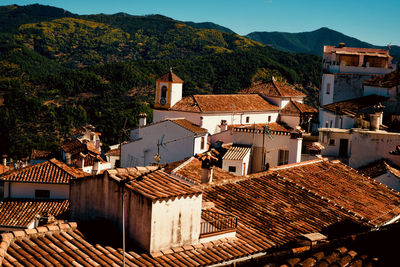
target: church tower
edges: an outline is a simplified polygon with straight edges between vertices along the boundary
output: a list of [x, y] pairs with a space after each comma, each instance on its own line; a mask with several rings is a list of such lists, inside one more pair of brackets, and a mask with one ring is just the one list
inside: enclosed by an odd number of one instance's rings
[[163, 108], [167, 109], [171, 107], [175, 104], [182, 99], [182, 90], [183, 80], [173, 73], [171, 68], [170, 71], [162, 76], [156, 80], [156, 84], [155, 101], [154, 108]]

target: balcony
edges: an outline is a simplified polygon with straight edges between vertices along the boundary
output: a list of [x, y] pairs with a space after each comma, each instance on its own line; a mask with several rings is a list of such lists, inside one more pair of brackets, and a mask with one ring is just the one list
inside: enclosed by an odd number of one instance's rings
[[237, 225], [237, 218], [234, 216], [222, 213], [215, 212], [213, 211], [203, 210], [201, 215], [200, 232], [200, 241], [202, 243], [211, 241], [223, 238], [231, 237], [235, 237], [236, 233]]

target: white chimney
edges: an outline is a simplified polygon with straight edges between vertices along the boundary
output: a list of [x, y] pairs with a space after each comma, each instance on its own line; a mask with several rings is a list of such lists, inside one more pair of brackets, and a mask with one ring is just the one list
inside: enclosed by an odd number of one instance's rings
[[71, 154], [69, 153], [65, 153], [66, 163], [68, 165], [72, 164], [71, 163]]
[[221, 123], [221, 127], [220, 125], [221, 132], [228, 130], [227, 129], [227, 124], [226, 120], [222, 120]]
[[201, 171], [201, 183], [204, 184], [210, 183], [212, 182], [213, 174], [213, 168], [211, 167], [209, 168], [202, 168]]
[[145, 113], [141, 113], [138, 115], [139, 119], [139, 127], [141, 127], [146, 126], [147, 120], [147, 114]]
[[380, 118], [380, 114], [370, 114], [370, 128], [372, 131], [376, 131], [379, 130], [379, 124]]

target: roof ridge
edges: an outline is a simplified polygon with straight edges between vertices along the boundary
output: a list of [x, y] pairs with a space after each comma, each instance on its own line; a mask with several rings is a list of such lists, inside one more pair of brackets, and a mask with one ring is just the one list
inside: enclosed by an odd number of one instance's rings
[[19, 230], [13, 231], [9, 233], [5, 233], [1, 234], [0, 247], [0, 264], [2, 263], [9, 247], [12, 242], [16, 239], [21, 239], [32, 236], [40, 235], [44, 235], [48, 233], [52, 233], [63, 232], [71, 230], [75, 230], [77, 227], [77, 222], [71, 222], [69, 223], [61, 223], [56, 225], [40, 226], [36, 228], [31, 229]]
[[195, 96], [199, 96], [197, 95], [192, 95], [192, 97], [194, 101], [196, 106], [199, 108], [200, 112], [203, 112], [202, 107], [201, 109], [200, 105], [197, 100]]
[[[66, 172], [74, 178], [83, 177], [81, 176], [76, 176], [75, 174], [71, 173], [71, 169], [75, 167], [73, 167], [69, 166], [63, 162], [60, 161], [55, 158], [53, 158], [47, 161], [51, 162], [54, 165]], [[86, 173], [81, 170], [76, 168], [76, 170], [82, 172], [83, 175], [84, 173]], [[87, 173], [88, 176], [91, 174]], [[64, 165], [65, 166], [60, 166], [60, 165]]]
[[193, 156], [191, 157], [187, 160], [181, 164], [171, 171], [171, 174], [176, 174], [176, 172], [180, 170], [180, 169], [184, 167], [192, 161], [194, 161], [192, 160], [196, 157]]
[[275, 82], [277, 82], [273, 79], [272, 78], [272, 83], [274, 87], [280, 96], [282, 96], [282, 94], [277, 85]]

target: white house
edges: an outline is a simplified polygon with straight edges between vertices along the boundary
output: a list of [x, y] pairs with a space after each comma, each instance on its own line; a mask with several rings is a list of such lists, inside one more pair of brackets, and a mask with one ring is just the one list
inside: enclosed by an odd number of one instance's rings
[[326, 148], [322, 152], [322, 156], [339, 158], [348, 162], [349, 166], [356, 168], [363, 166], [383, 158], [388, 159], [397, 165], [400, 165], [400, 156], [392, 153], [400, 143], [400, 133], [387, 132], [382, 130], [350, 129], [324, 128], [320, 128], [319, 142]]
[[235, 124], [246, 124], [274, 122], [278, 119], [279, 107], [271, 104], [262, 97], [256, 94], [236, 94], [214, 95], [197, 95], [182, 97], [182, 80], [170, 71], [157, 80], [154, 109], [153, 112], [153, 122], [158, 122], [170, 118], [184, 118], [201, 127], [207, 129], [210, 135], [221, 132], [220, 126], [225, 123], [228, 125]]
[[323, 71], [320, 95], [320, 105], [323, 106], [328, 104], [346, 100], [363, 96], [364, 94], [362, 84], [376, 75], [386, 74], [395, 70], [395, 65], [391, 63], [392, 58], [389, 54], [389, 50], [379, 49], [346, 47], [343, 42], [337, 46], [324, 46], [323, 55]]
[[251, 168], [250, 161], [251, 146], [247, 145], [232, 145], [225, 154], [222, 159], [222, 169], [230, 172], [238, 176], [244, 176], [250, 173]]
[[137, 128], [131, 131], [131, 137], [132, 141], [122, 145], [121, 156], [122, 154], [122, 167], [137, 166], [146, 166], [152, 163], [158, 163], [163, 164], [178, 161], [194, 155], [198, 153], [203, 153], [208, 149], [207, 144], [208, 133], [206, 129], [200, 127], [185, 119], [168, 119], [160, 121]]
[[[233, 132], [234, 146], [244, 145], [251, 146], [250, 164], [251, 166], [247, 171], [249, 173], [263, 171], [269, 167], [293, 163], [297, 163], [301, 161], [301, 154], [302, 142], [301, 133], [297, 130], [290, 130], [277, 123], [244, 125], [233, 128]], [[242, 163], [246, 163], [246, 159], [244, 156]]]
[[395, 165], [387, 159], [382, 159], [371, 163], [365, 166], [358, 168], [358, 171], [365, 176], [370, 177], [383, 184], [399, 192], [400, 192], [400, 167]]
[[277, 106], [282, 109], [292, 100], [303, 104], [303, 101], [306, 96], [305, 94], [297, 90], [293, 86], [289, 86], [283, 83], [279, 82], [273, 77], [270, 81], [258, 82], [255, 83], [251, 86], [238, 92], [240, 94], [258, 94], [268, 101], [271, 102]]
[[[388, 99], [387, 97], [376, 95], [368, 95], [352, 99], [329, 104], [320, 107], [319, 112], [319, 118], [320, 128], [338, 128], [342, 129], [361, 128], [361, 124], [366, 124], [365, 127], [369, 128], [369, 118], [371, 114], [375, 114], [375, 110], [377, 106], [380, 106], [380, 104]], [[380, 125], [382, 125], [383, 116], [380, 121]]]

